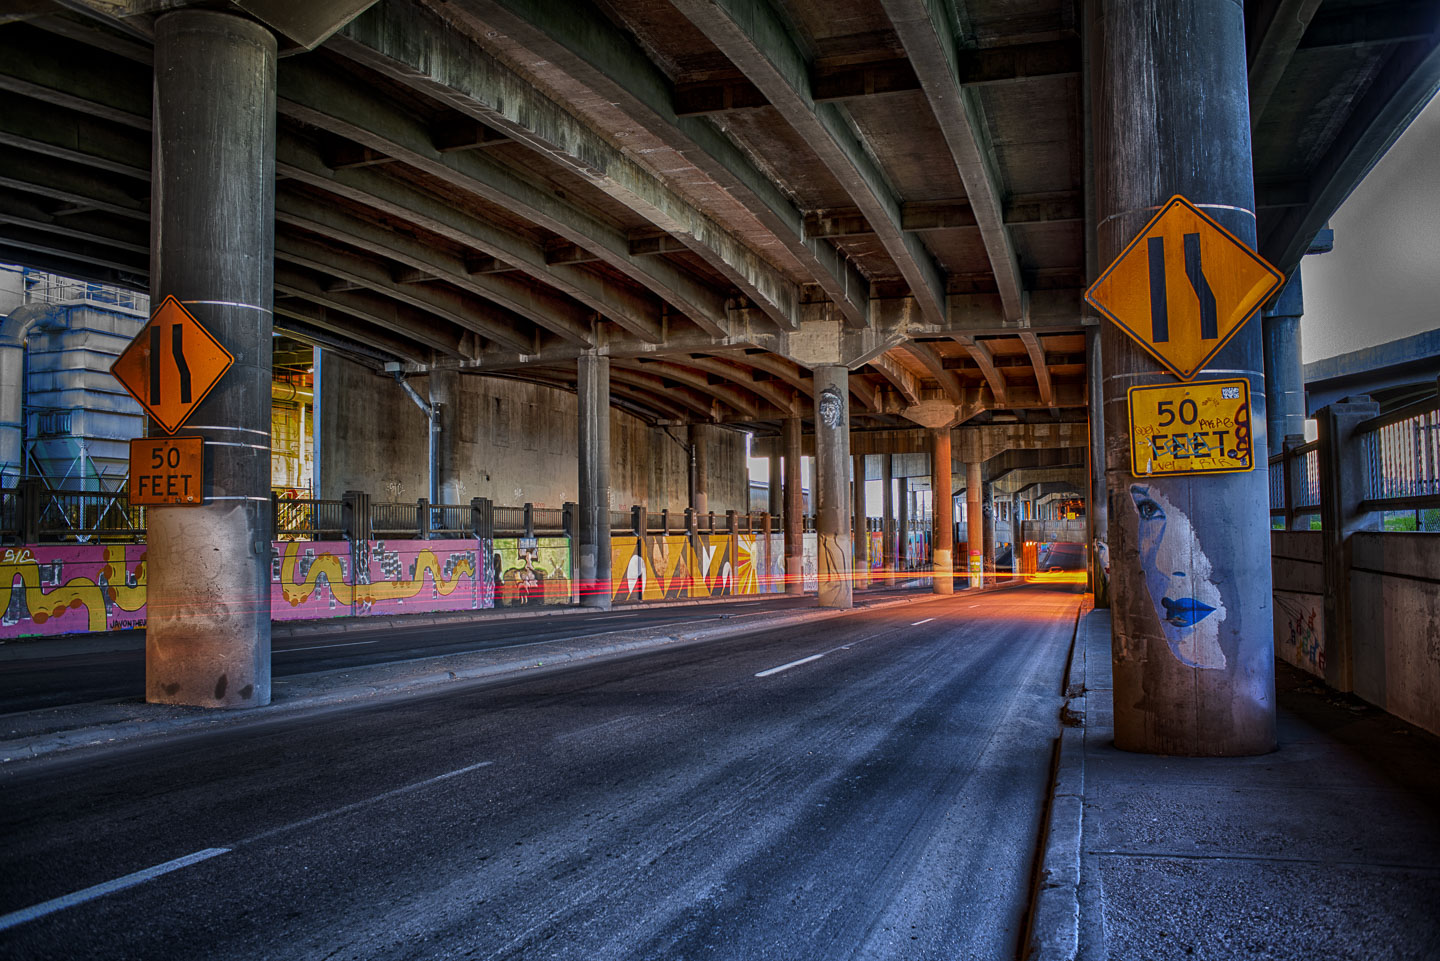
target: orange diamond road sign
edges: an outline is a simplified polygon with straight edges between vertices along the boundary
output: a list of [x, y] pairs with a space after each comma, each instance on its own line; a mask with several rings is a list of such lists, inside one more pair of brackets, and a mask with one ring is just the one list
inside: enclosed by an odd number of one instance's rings
[[1285, 281], [1282, 275], [1248, 247], [1185, 198], [1175, 195], [1131, 242], [1087, 292], [1085, 300], [1120, 327], [1181, 380], [1191, 380], [1244, 324], [1253, 312]]
[[167, 296], [146, 325], [112, 365], [111, 373], [140, 404], [167, 434], [177, 431], [234, 362], [233, 356], [172, 296]]

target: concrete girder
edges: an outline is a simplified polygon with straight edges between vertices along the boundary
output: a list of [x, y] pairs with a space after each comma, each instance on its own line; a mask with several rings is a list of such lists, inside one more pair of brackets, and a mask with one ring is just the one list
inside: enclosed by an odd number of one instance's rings
[[134, 178], [145, 183], [147, 192], [150, 178], [150, 140], [142, 131], [129, 128], [117, 129], [114, 125], [73, 110], [57, 108], [26, 97], [6, 97], [4, 114], [0, 116], [0, 143]]
[[920, 384], [914, 376], [887, 355], [883, 355], [869, 360], [869, 365], [886, 379], [900, 394], [906, 403], [913, 406], [921, 401]]
[[[368, 99], [342, 80], [312, 65], [291, 59], [280, 72], [277, 107], [283, 115], [348, 138], [385, 153], [460, 190], [467, 191], [520, 214], [569, 241], [600, 254], [609, 263], [714, 333], [725, 329], [724, 299], [661, 258], [630, 258], [626, 233], [558, 199], [552, 189], [480, 151], [442, 153], [433, 146], [428, 128], [419, 118], [404, 110]], [[660, 326], [641, 323], [630, 312], [606, 315], [637, 335], [658, 341], [664, 337]], [[580, 265], [550, 265], [542, 247], [537, 264], [549, 270], [591, 273]], [[370, 167], [335, 170], [326, 166], [337, 178], [343, 175], [377, 174]]]
[[[387, 331], [371, 328], [363, 322], [324, 305], [303, 301], [293, 295], [276, 298], [274, 309], [277, 329], [297, 332], [297, 337], [315, 342], [324, 347], [346, 353], [372, 368], [379, 369], [385, 362], [396, 361], [422, 367], [428, 363], [431, 352], [420, 350], [414, 340], [397, 337]], [[356, 335], [365, 337], [365, 345], [355, 342]]]
[[[996, 405], [1002, 407], [1011, 406], [1007, 400], [1009, 389], [1003, 376], [995, 365], [989, 348], [972, 336], [963, 335], [953, 338], [961, 344], [980, 369], [991, 391]], [[1049, 392], [1053, 399], [1053, 390]], [[1052, 406], [1049, 402], [1043, 406]]]
[[928, 344], [918, 341], [908, 341], [900, 348], [915, 358], [938, 383], [948, 399], [956, 405], [964, 402], [964, 394], [958, 379], [954, 372], [945, 368], [940, 357]]
[[714, 398], [688, 387], [667, 383], [660, 376], [627, 367], [616, 367], [612, 358], [612, 380], [623, 382], [633, 388], [658, 397], [670, 399], [704, 421], [709, 422], [715, 419]]
[[945, 284], [942, 273], [919, 238], [900, 229], [900, 203], [873, 157], [857, 142], [841, 108], [831, 103], [816, 104], [811, 91], [809, 62], [767, 0], [672, 0], [674, 6], [736, 65], [815, 152], [876, 231], [876, 236], [906, 281], [922, 315], [933, 323], [942, 323], [945, 315]]
[[1440, 31], [1426, 38], [1399, 45], [1354, 107], [1339, 133], [1309, 175], [1307, 192], [1308, 205], [1291, 208], [1261, 225], [1259, 249], [1269, 262], [1287, 276], [1296, 269], [1318, 231], [1328, 222], [1347, 196], [1380, 159], [1440, 86]]
[[1053, 401], [1054, 392], [1050, 373], [1044, 350], [1037, 335], [1031, 331], [1021, 331], [1020, 337], [1025, 347], [1033, 368], [1042, 400], [1047, 403]]
[[0, 33], [0, 91], [29, 97], [46, 103], [147, 131], [151, 130], [151, 69], [120, 58], [97, 53], [84, 45], [66, 40], [57, 41], [55, 47], [25, 43], [24, 34], [11, 28]]
[[91, 169], [9, 147], [0, 147], [0, 186], [26, 193], [40, 195], [88, 209], [133, 219], [148, 221], [150, 212], [148, 192], [139, 195], [123, 190]]
[[316, 198], [282, 190], [277, 195], [277, 223], [302, 229], [419, 270], [508, 309], [578, 345], [593, 346], [592, 328], [595, 314], [585, 306], [565, 296], [521, 279], [517, 272], [481, 274], [469, 272], [466, 262], [419, 240], [340, 211]]
[[[351, 24], [329, 45], [347, 56], [503, 131], [628, 205], [643, 201], [647, 219], [699, 244], [713, 244], [726, 272], [739, 279], [757, 301], [774, 310], [781, 327], [792, 321], [799, 291], [754, 254], [539, 92], [531, 84], [421, 9], [386, 3]], [[435, 149], [429, 130], [413, 118], [391, 115], [382, 132], [374, 102], [346, 111], [353, 124], [343, 134], [375, 148], [511, 209], [583, 248], [669, 302], [712, 335], [726, 330], [725, 299], [663, 258], [632, 257], [627, 234], [557, 198], [551, 187], [479, 151], [442, 152]], [[308, 79], [321, 89], [309, 108], [334, 115], [340, 108], [335, 88], [348, 86], [318, 71]], [[291, 91], [289, 71], [282, 71], [281, 99]], [[624, 191], [615, 178], [625, 175]]]
[[611, 359], [611, 369], [626, 369], [646, 373], [687, 386], [733, 409], [742, 416], [753, 420], [759, 418], [759, 411], [753, 401], [744, 397], [739, 389], [709, 383], [706, 377], [662, 361], [643, 362], [635, 359]]
[[[947, 400], [943, 402], [954, 408], [958, 414], [957, 424], [962, 425], [978, 415], [991, 412], [995, 409], [993, 396], [988, 387], [963, 387], [963, 400], [958, 406]], [[1052, 405], [1042, 401], [1036, 388], [1012, 386], [1007, 393], [1006, 410], [1049, 409]], [[1086, 405], [1085, 384], [1062, 384], [1057, 386], [1053, 403], [1059, 407], [1082, 407]], [[916, 405], [891, 397], [882, 399], [880, 412], [907, 416], [907, 409]]]
[[397, 283], [384, 266], [359, 258], [345, 256], [343, 252], [308, 239], [277, 234], [275, 240], [275, 255], [277, 259], [348, 281], [370, 291], [430, 313], [512, 349], [524, 351], [534, 348], [534, 340], [516, 330], [505, 312], [486, 303], [470, 301], [452, 290]]
[[374, 326], [411, 339], [440, 353], [457, 358], [466, 356], [471, 352], [464, 349], [464, 338], [455, 330], [437, 329], [433, 317], [382, 296], [366, 292], [329, 291], [305, 272], [276, 263], [275, 286], [277, 291], [320, 306], [335, 307]]
[[107, 219], [102, 215], [80, 213], [61, 215], [54, 214], [32, 200], [9, 189], [0, 189], [0, 222], [25, 226], [35, 230], [89, 242], [98, 242], [117, 250], [148, 256], [149, 250], [149, 230], [144, 223], [127, 219]]
[[1024, 313], [1024, 293], [1017, 255], [1003, 218], [1002, 199], [1004, 192], [984, 116], [977, 96], [962, 85], [957, 61], [963, 39], [950, 21], [951, 4], [936, 5], [925, 0], [881, 0], [908, 56], [954, 160], [987, 252], [1007, 322], [1020, 319]]
[[743, 389], [748, 391], [767, 401], [786, 416], [796, 416], [796, 406], [794, 397], [786, 392], [778, 389], [768, 383], [755, 380], [753, 373], [725, 361], [708, 357], [691, 356], [672, 358], [672, 362], [721, 377]]
[[[985, 424], [962, 427], [955, 438], [955, 449], [963, 452], [962, 461], [972, 459], [983, 462], [1008, 450], [1084, 449], [1088, 444], [1087, 426], [1083, 421], [1045, 424]], [[860, 455], [925, 453], [931, 450], [930, 430], [917, 427], [906, 427], [896, 429], [852, 430], [852, 453]], [[779, 452], [778, 439], [771, 436], [760, 436], [755, 439], [752, 453], [757, 457]], [[814, 448], [805, 445], [803, 453], [810, 454]]]
[[1258, 22], [1247, 30], [1249, 95], [1252, 132], [1258, 127], [1274, 90], [1278, 85], [1322, 0], [1268, 0], [1258, 6]]
[[449, 4], [453, 14], [470, 20], [472, 10], [489, 25], [616, 106], [654, 138], [690, 162], [745, 207], [819, 285], [852, 327], [867, 325], [868, 281], [834, 246], [806, 232], [803, 211], [765, 175], [746, 153], [706, 119], [678, 116], [669, 78], [653, 63], [631, 35], [621, 30], [590, 5], [530, 3], [523, 0], [468, 0], [463, 4]]
[[[1083, 220], [1083, 200], [1077, 191], [1071, 193], [1010, 196], [1005, 203], [1003, 221], [1005, 225], [1079, 222]], [[979, 223], [970, 202], [964, 198], [946, 201], [908, 202], [901, 204], [901, 229], [907, 232], [943, 229], [978, 229]], [[872, 235], [873, 231], [858, 208], [829, 208], [805, 214], [806, 235], [816, 237], [847, 237]]]
[[[611, 384], [612, 406], [625, 406], [633, 413], [635, 407], [645, 409], [653, 419], [667, 419], [688, 422], [690, 406], [680, 402], [667, 391], [652, 390], [638, 385], [629, 377], [617, 377], [612, 369]], [[522, 382], [539, 384], [573, 393], [577, 392], [575, 379], [558, 372], [538, 371], [519, 372], [513, 371], [489, 375]], [[631, 400], [629, 405], [616, 404], [616, 395]]]
[[[450, 105], [503, 130], [513, 138], [564, 164], [596, 187], [667, 232], [729, 279], [783, 330], [798, 324], [799, 287], [721, 226], [538, 89], [535, 85], [480, 49], [464, 34], [473, 33], [477, 42], [483, 35], [463, 13], [451, 10], [451, 18], [461, 21], [459, 31], [436, 13], [413, 4], [390, 2], [352, 23], [332, 47], [412, 86], [440, 96]], [[614, 247], [604, 259], [623, 270], [633, 260], [628, 245]], [[704, 326], [709, 317], [702, 313], [695, 317]]]
[[1077, 484], [1085, 466], [1081, 465], [1065, 468], [1033, 468], [1021, 467], [1006, 472], [1004, 484], [997, 479], [986, 481], [991, 482], [996, 493], [1014, 497], [1022, 490], [1034, 484], [1059, 483], [1070, 485]]
[[288, 177], [416, 225], [460, 244], [512, 264], [528, 275], [561, 290], [632, 332], [643, 330], [635, 336], [652, 343], [660, 342], [661, 319], [658, 303], [612, 284], [583, 267], [546, 265], [543, 247], [393, 178], [368, 167], [336, 171], [325, 166], [314, 146], [282, 130], [278, 139], [277, 170]]

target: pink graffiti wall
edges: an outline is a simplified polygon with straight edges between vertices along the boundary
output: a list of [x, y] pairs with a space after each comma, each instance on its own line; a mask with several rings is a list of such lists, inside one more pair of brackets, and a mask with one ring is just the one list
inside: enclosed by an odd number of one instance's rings
[[0, 619], [0, 638], [120, 630], [145, 626], [145, 547], [141, 545], [34, 545], [0, 550], [0, 604], [4, 612]]

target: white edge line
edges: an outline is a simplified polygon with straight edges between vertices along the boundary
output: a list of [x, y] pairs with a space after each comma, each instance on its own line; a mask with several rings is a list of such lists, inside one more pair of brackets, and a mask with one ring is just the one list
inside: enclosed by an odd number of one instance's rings
[[229, 852], [230, 848], [208, 848], [203, 850], [106, 882], [8, 914], [0, 916], [0, 932], [27, 922], [146, 882], [163, 875]]
[[932, 622], [936, 618], [931, 617], [912, 623], [911, 626], [919, 626], [928, 623]]
[[756, 673], [754, 677], [766, 677], [821, 658], [825, 656], [823, 653], [813, 655]]
[[368, 641], [350, 642], [292, 648], [275, 648], [274, 653], [279, 654], [326, 649], [368, 645], [378, 643], [377, 639]]

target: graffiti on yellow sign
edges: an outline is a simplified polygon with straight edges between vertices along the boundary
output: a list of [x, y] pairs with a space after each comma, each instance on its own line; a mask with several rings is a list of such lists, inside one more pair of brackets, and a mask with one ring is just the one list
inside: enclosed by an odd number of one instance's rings
[[1254, 465], [1248, 380], [1234, 379], [1171, 385], [1133, 387], [1128, 391], [1133, 474], [1138, 477], [1237, 472], [1250, 471]]

